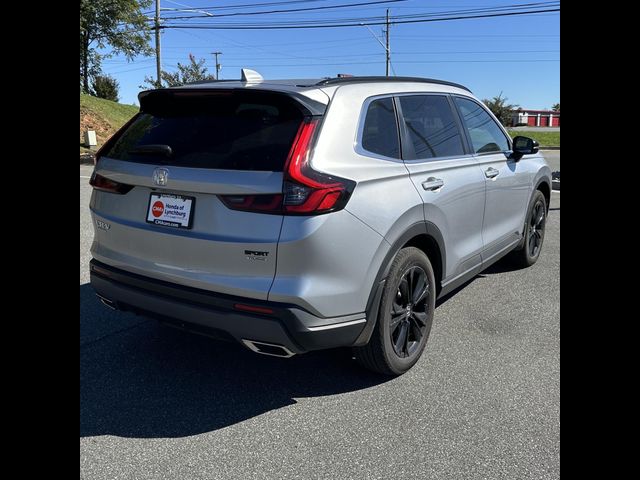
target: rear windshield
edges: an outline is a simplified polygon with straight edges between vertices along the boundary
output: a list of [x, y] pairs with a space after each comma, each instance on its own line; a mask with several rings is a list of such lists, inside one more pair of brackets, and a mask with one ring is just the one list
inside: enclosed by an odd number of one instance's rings
[[[255, 92], [238, 94], [232, 91], [203, 94], [166, 92], [153, 92], [142, 101], [141, 113], [104, 153], [106, 157], [133, 162], [181, 166], [186, 167], [237, 170], [282, 171], [296, 133], [303, 118], [303, 114], [295, 101], [283, 95]], [[170, 146], [171, 155], [162, 154], [166, 147], [151, 147], [140, 153], [135, 150], [149, 145]]]

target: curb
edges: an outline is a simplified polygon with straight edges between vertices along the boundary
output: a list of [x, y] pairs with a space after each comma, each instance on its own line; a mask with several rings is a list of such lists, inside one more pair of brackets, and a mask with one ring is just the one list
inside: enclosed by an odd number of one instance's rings
[[558, 146], [547, 146], [543, 147], [539, 147], [540, 152], [541, 151], [548, 150], [560, 150], [560, 147]]

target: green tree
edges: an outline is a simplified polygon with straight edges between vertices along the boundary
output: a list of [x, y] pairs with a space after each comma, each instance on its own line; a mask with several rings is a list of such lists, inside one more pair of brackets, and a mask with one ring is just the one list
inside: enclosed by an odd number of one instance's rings
[[512, 111], [518, 108], [518, 105], [508, 104], [507, 101], [507, 97], [502, 97], [502, 92], [497, 96], [495, 96], [491, 99], [484, 99], [483, 102], [503, 125], [508, 125], [511, 119], [512, 115]]
[[560, 102], [559, 102], [555, 104], [551, 107], [553, 111], [558, 111], [559, 113], [560, 109]]
[[[207, 74], [208, 69], [204, 66], [205, 59], [197, 60], [193, 54], [189, 54], [189, 63], [185, 64], [177, 63], [178, 71], [173, 73], [162, 70], [161, 75], [162, 84], [167, 87], [171, 87], [180, 86], [191, 82], [207, 80], [215, 80], [215, 76]], [[154, 77], [150, 76], [145, 76], [144, 83], [140, 88], [162, 88]]]
[[118, 103], [119, 97], [118, 95], [119, 91], [119, 84], [116, 79], [108, 75], [96, 75], [93, 81], [91, 94], [97, 97], [113, 101]]
[[[129, 60], [138, 55], [150, 55], [153, 49], [149, 46], [150, 32], [147, 23], [147, 17], [142, 14], [142, 9], [149, 7], [151, 0], [80, 0], [80, 78], [82, 90], [89, 93], [89, 82], [90, 78], [100, 73], [101, 60], [117, 53], [122, 54]], [[111, 48], [111, 53], [106, 55], [98, 53], [98, 49], [105, 48], [108, 44]]]

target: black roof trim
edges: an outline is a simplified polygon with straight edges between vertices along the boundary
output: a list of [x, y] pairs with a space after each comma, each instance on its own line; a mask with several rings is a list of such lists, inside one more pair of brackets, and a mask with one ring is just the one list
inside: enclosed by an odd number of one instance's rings
[[357, 77], [342, 77], [325, 79], [317, 83], [316, 86], [335, 85], [354, 83], [383, 82], [414, 82], [438, 84], [451, 86], [463, 89], [471, 93], [472, 93], [470, 89], [460, 84], [443, 80], [418, 77], [397, 77], [375, 76], [365, 76]]
[[165, 88], [141, 91], [138, 95], [141, 111], [144, 111], [144, 107], [149, 98], [165, 95], [170, 96], [178, 93], [178, 95], [187, 93], [195, 95], [210, 93], [216, 93], [228, 91], [241, 95], [245, 94], [250, 95], [257, 95], [268, 94], [289, 97], [296, 101], [303, 109], [305, 115], [311, 115], [315, 116], [322, 115], [326, 112], [327, 105], [307, 97], [295, 91], [283, 91], [267, 89], [249, 89], [233, 87], [227, 88], [211, 88], [183, 89], [177, 87]]

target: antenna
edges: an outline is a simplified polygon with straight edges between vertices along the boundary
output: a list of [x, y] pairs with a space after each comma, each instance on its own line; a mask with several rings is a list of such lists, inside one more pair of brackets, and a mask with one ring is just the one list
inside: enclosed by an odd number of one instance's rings
[[241, 81], [244, 82], [248, 83], [261, 82], [264, 80], [262, 76], [257, 72], [253, 70], [244, 68], [242, 69], [241, 70]]

